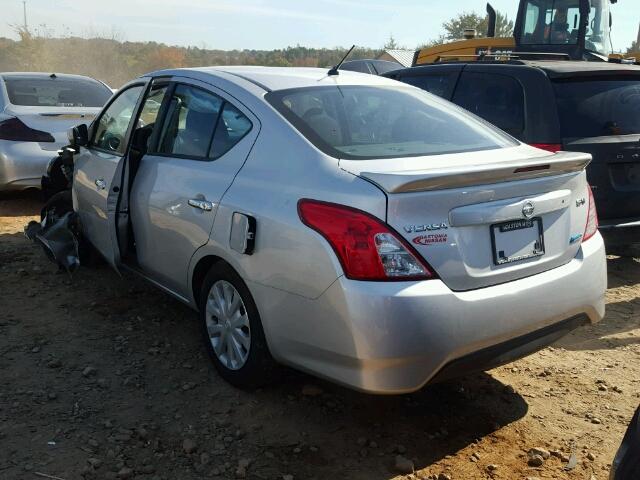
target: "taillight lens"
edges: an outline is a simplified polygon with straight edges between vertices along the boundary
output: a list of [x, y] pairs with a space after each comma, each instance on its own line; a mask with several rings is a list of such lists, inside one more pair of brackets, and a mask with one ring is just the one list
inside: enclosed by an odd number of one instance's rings
[[594, 236], [598, 229], [598, 219], [596, 207], [593, 194], [590, 186], [588, 186], [588, 204], [589, 206], [587, 220], [585, 230], [583, 236], [583, 242]]
[[381, 281], [429, 279], [435, 276], [426, 264], [413, 249], [401, 237], [382, 221], [362, 211], [342, 205], [306, 199], [298, 201], [299, 216], [303, 223], [321, 234], [329, 243], [338, 257], [346, 277], [355, 280]]
[[55, 142], [54, 138], [50, 133], [33, 129], [29, 127], [18, 118], [14, 117], [0, 122], [0, 139], [5, 140], [27, 142]]
[[532, 143], [531, 146], [544, 150], [554, 153], [555, 153], [562, 150], [562, 146], [561, 144], [541, 143]]

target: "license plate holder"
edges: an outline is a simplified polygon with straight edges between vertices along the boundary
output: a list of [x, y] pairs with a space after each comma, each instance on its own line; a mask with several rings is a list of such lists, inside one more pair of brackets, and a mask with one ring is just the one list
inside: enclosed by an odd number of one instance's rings
[[545, 251], [542, 218], [536, 217], [528, 219], [520, 219], [494, 224], [490, 226], [493, 260], [495, 265], [502, 265], [525, 260], [544, 255]]

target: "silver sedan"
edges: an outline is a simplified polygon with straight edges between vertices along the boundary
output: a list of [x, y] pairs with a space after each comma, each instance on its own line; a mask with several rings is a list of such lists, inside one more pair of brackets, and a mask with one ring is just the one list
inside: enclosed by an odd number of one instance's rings
[[101, 82], [84, 76], [42, 73], [0, 73], [0, 190], [20, 190], [32, 187], [39, 188], [41, 178], [45, 173], [49, 162], [56, 154], [57, 150], [67, 142], [67, 129], [81, 122], [90, 123], [112, 94], [111, 90]]
[[[133, 271], [199, 312], [205, 342], [218, 372], [233, 384], [248, 388], [268, 382], [281, 363], [357, 389], [375, 393], [410, 393], [426, 384], [505, 363], [542, 348], [578, 326], [599, 321], [603, 316], [607, 266], [593, 198], [584, 174], [589, 155], [564, 152], [553, 154], [527, 146], [452, 104], [413, 87], [384, 78], [343, 71], [337, 73], [319, 69], [220, 67], [161, 71], [137, 79], [120, 89], [87, 131], [79, 127], [74, 133], [75, 171], [68, 213], [51, 226], [75, 216], [81, 227], [80, 244], [96, 249], [115, 269]], [[39, 236], [47, 240], [47, 226]]]

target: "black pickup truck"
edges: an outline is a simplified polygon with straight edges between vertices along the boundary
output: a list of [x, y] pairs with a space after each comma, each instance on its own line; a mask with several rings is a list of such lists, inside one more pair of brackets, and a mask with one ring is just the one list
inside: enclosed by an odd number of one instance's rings
[[601, 62], [557, 60], [510, 60], [502, 61], [490, 61], [440, 63], [396, 70], [382, 75], [420, 88], [451, 101], [490, 122], [522, 141], [550, 151], [566, 150], [592, 153], [593, 161], [587, 169], [588, 179], [594, 194], [602, 233], [609, 252], [623, 255], [638, 251], [637, 245], [632, 251], [631, 244], [640, 244], [640, 66]]

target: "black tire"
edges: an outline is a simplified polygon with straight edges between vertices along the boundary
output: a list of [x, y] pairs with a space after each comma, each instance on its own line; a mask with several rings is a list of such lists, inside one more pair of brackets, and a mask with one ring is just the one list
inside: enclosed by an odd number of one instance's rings
[[52, 215], [58, 218], [69, 212], [73, 211], [72, 196], [70, 190], [59, 192], [51, 196], [46, 202], [41, 211], [41, 220], [44, 220], [45, 216], [48, 214]]
[[[220, 261], [213, 266], [206, 276], [201, 289], [199, 303], [199, 316], [203, 337], [207, 351], [213, 362], [216, 369], [221, 377], [231, 384], [239, 388], [250, 390], [264, 386], [274, 381], [278, 377], [279, 368], [271, 356], [266, 340], [257, 308], [247, 286], [238, 274], [225, 262]], [[213, 347], [207, 327], [207, 319], [206, 304], [209, 293], [215, 283], [222, 280], [230, 283], [240, 295], [248, 317], [250, 326], [250, 344], [246, 361], [239, 369], [230, 369], [219, 359]]]

